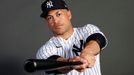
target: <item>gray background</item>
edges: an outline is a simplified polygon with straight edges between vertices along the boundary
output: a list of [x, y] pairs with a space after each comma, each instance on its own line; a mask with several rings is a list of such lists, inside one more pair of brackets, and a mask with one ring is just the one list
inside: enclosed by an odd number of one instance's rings
[[[72, 22], [75, 27], [80, 26], [82, 26], [88, 23], [94, 24], [96, 25], [104, 32], [108, 39], [109, 43], [107, 47], [102, 51], [101, 58], [102, 75], [134, 75], [134, 61], [133, 57], [134, 49], [133, 45], [134, 39], [133, 41], [134, 36], [133, 31], [134, 25], [134, 0], [66, 0], [67, 3], [72, 11], [73, 16], [72, 21]], [[41, 13], [40, 6], [43, 0], [0, 0], [0, 75], [42, 75], [42, 72], [36, 72], [31, 74], [24, 71], [23, 67], [24, 63], [25, 60], [29, 58], [34, 58], [38, 48], [42, 46], [52, 35], [43, 19], [39, 17], [40, 13]]]

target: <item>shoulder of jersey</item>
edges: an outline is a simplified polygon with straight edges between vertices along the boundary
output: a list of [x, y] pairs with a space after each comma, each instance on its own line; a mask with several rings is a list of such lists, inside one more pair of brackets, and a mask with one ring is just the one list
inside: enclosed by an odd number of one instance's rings
[[50, 46], [51, 45], [52, 46], [53, 45], [53, 41], [52, 40], [54, 39], [50, 38], [48, 41], [47, 40], [43, 46]]

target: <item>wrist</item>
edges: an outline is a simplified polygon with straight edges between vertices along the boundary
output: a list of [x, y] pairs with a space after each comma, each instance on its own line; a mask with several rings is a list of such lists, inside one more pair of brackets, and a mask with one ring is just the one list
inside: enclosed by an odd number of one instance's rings
[[[69, 66], [69, 69], [72, 70], [74, 69], [73, 66]], [[69, 58], [68, 57], [67, 62], [71, 62], [71, 58]]]

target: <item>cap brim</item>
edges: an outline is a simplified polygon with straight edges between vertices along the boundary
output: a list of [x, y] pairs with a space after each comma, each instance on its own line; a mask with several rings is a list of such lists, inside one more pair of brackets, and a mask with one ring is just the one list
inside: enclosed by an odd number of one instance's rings
[[46, 10], [46, 12], [41, 13], [40, 17], [45, 18], [47, 17], [45, 16], [47, 16], [49, 11], [51, 10], [62, 9], [67, 9], [68, 11], [68, 8], [66, 7], [62, 8], [53, 8]]

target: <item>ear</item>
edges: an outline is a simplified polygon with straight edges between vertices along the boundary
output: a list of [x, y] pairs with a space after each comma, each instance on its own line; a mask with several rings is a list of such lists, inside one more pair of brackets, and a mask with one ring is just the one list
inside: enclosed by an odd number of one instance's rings
[[72, 16], [71, 11], [69, 10], [67, 10], [67, 13], [70, 20], [71, 20]]

